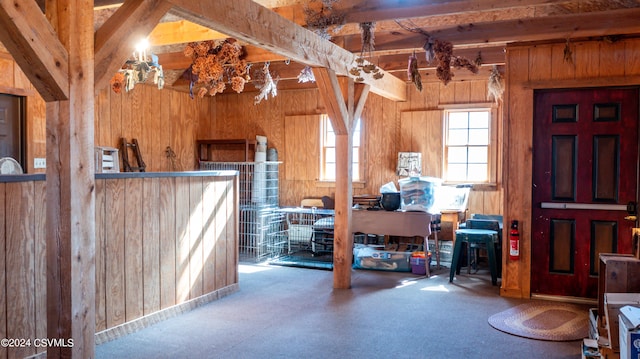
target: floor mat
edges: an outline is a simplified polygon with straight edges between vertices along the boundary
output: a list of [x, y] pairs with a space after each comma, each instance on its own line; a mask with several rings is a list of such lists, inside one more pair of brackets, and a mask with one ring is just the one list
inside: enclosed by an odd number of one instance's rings
[[332, 255], [313, 255], [309, 252], [297, 252], [289, 255], [282, 256], [269, 261], [269, 264], [276, 265], [296, 267], [316, 269], [331, 270], [333, 269], [333, 259]]
[[573, 341], [588, 337], [588, 307], [574, 304], [543, 301], [533, 301], [509, 309], [491, 316], [488, 320], [490, 325], [496, 329], [514, 335], [532, 339], [552, 341]]

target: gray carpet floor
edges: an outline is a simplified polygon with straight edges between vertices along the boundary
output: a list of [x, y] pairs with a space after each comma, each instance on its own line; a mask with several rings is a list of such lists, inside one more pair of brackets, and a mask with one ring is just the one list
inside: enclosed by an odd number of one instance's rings
[[97, 346], [96, 358], [397, 358], [580, 358], [581, 341], [565, 342], [551, 342], [521, 338], [493, 329], [486, 320], [492, 315], [527, 301], [500, 297], [498, 287], [491, 285], [490, 277], [485, 270], [468, 276], [464, 271], [449, 284], [447, 269], [434, 270], [430, 278], [407, 273], [358, 270], [352, 271], [352, 289], [333, 290], [333, 271], [255, 264], [240, 264], [240, 291], [126, 336]]

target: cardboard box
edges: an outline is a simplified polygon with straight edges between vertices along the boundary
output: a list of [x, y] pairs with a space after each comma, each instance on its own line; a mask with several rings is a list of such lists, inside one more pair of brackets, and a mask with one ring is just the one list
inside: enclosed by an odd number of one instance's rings
[[619, 320], [620, 308], [630, 305], [635, 305], [640, 306], [640, 293], [605, 293], [604, 296], [606, 321], [608, 330], [609, 346], [614, 352], [619, 351]]
[[620, 354], [620, 358], [623, 359], [640, 358], [640, 308], [632, 306], [625, 306], [620, 309], [619, 322], [619, 332]]
[[593, 339], [585, 339], [587, 338], [583, 339], [582, 348], [582, 359], [598, 359], [602, 358], [599, 351], [597, 340]]

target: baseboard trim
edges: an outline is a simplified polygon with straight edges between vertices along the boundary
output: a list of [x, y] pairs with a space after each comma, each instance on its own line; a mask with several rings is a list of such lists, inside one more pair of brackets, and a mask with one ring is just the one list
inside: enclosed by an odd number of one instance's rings
[[240, 286], [236, 283], [201, 296], [173, 306], [161, 310], [120, 325], [101, 331], [95, 334], [95, 344], [97, 345], [105, 343], [135, 332], [167, 319], [171, 318], [192, 310], [200, 306], [225, 297], [238, 291]]
[[532, 299], [536, 299], [554, 301], [569, 303], [580, 304], [597, 305], [597, 299], [586, 298], [567, 296], [548, 295], [542, 294], [532, 294], [531, 297]]

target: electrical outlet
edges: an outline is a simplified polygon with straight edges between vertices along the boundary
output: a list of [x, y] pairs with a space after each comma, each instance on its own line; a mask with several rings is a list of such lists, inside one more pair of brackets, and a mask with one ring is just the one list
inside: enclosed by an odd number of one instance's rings
[[34, 158], [34, 167], [35, 169], [39, 169], [46, 168], [46, 158]]

